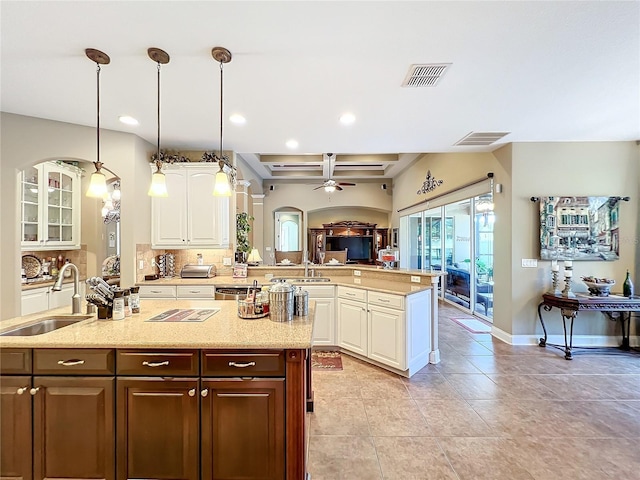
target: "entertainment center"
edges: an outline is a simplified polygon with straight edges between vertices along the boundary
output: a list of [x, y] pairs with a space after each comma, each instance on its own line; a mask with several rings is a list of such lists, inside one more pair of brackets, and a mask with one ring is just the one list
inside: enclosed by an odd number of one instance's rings
[[388, 241], [388, 228], [378, 228], [376, 224], [353, 221], [342, 221], [323, 224], [323, 228], [309, 228], [309, 248], [311, 252], [311, 260], [317, 263], [319, 262], [319, 251], [334, 251], [347, 249], [347, 263], [375, 264], [379, 249], [386, 248]]

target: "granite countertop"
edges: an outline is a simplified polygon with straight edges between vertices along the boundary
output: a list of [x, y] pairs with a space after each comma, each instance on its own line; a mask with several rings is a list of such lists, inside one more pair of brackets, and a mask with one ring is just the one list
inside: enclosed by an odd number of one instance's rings
[[[22, 284], [22, 290], [24, 291], [44, 287], [52, 287], [55, 282], [54, 278], [49, 280], [40, 280], [33, 282], [29, 282]], [[74, 280], [73, 277], [63, 278], [63, 285], [72, 284]], [[82, 276], [79, 280], [80, 283], [84, 283], [86, 279]]]
[[[30, 336], [0, 336], [0, 348], [185, 348], [280, 349], [284, 348], [305, 349], [311, 347], [315, 302], [309, 301], [309, 315], [305, 317], [293, 317], [293, 322], [276, 322], [267, 317], [259, 319], [242, 319], [237, 316], [237, 305], [235, 301], [193, 300], [156, 300], [144, 299], [141, 303], [142, 312], [120, 320], [100, 320], [94, 315], [88, 319], [45, 334]], [[150, 318], [171, 309], [210, 308], [222, 308], [219, 312], [202, 322], [145, 322]], [[69, 306], [7, 320], [0, 322], [0, 330], [5, 331], [23, 324], [28, 324], [38, 319], [59, 315], [69, 315]]]
[[[357, 288], [392, 294], [407, 295], [433, 288], [430, 277], [427, 283], [414, 283], [400, 282], [378, 278], [365, 278], [346, 275], [331, 276], [330, 274], [322, 274], [326, 277], [331, 278], [330, 282], [295, 282], [295, 275], [274, 275], [274, 277], [290, 279], [294, 285], [309, 286], [336, 285]], [[250, 276], [246, 278], [234, 278], [230, 276], [218, 276], [210, 278], [202, 278], [198, 279], [174, 277], [142, 282], [139, 282], [135, 285], [167, 285], [171, 286], [188, 285], [236, 285], [247, 286], [252, 284], [255, 279], [261, 285], [269, 285], [273, 283], [264, 274], [260, 276]]]

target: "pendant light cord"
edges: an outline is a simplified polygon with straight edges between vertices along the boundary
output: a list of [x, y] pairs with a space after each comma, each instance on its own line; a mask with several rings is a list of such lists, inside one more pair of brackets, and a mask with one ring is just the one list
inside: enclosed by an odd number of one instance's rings
[[159, 61], [157, 64], [157, 150], [156, 165], [158, 170], [160, 170], [161, 163], [160, 150], [160, 75], [161, 65]]
[[221, 162], [220, 166], [221, 170], [224, 163], [223, 158], [223, 63], [221, 60], [220, 65], [220, 147], [219, 162]]
[[96, 125], [97, 123], [97, 129], [96, 134], [97, 138], [96, 145], [97, 145], [96, 166], [97, 170], [99, 170], [100, 158], [100, 76], [101, 68], [99, 63], [96, 63], [97, 67], [96, 73], [97, 75], [97, 120]]

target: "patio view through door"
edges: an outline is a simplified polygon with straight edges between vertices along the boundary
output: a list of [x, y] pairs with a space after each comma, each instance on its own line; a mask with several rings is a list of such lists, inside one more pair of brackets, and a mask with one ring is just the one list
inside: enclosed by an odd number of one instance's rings
[[400, 265], [405, 268], [425, 270], [446, 270], [447, 274], [438, 289], [438, 294], [445, 302], [453, 304], [468, 312], [489, 320], [493, 318], [493, 230], [494, 218], [491, 194], [488, 193], [452, 202], [433, 208], [409, 214], [400, 218]]

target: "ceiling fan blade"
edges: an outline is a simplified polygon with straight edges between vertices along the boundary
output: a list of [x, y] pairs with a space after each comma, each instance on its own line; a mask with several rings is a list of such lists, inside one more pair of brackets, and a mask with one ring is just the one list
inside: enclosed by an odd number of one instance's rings
[[356, 186], [356, 184], [354, 183], [341, 182], [339, 183], [338, 184], [338, 185], [343, 186]]
[[321, 185], [313, 189], [314, 190], [321, 189], [319, 188], [324, 188], [324, 185]]
[[335, 186], [336, 190], [341, 191], [344, 189], [338, 185], [337, 185]]

